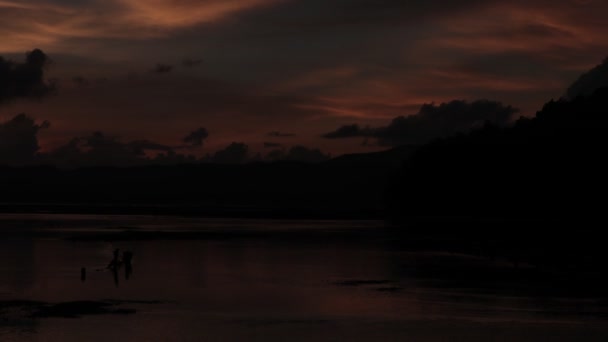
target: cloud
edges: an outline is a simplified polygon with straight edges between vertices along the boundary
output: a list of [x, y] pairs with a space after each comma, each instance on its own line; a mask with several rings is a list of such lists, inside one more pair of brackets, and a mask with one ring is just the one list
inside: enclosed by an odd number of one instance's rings
[[[73, 98], [63, 97], [64, 103], [47, 109], [53, 122], [69, 122], [70, 127], [62, 126], [42, 137], [55, 142], [68, 132], [82, 132], [87, 125], [126, 136], [138, 136], [141, 120], [148, 122], [145, 133], [158, 139], [178, 139], [204, 116], [205, 123], [224, 134], [221, 144], [243, 140], [231, 128], [235, 122], [246, 122], [248, 129], [262, 135], [271, 129], [293, 129], [301, 144], [319, 144], [303, 140], [315, 130], [329, 131], [343, 122], [378, 127], [380, 122], [407, 113], [416, 113], [416, 109], [403, 109], [432, 101], [443, 102], [453, 99], [490, 98], [513, 104], [532, 115], [547, 98], [559, 96], [577, 72], [600, 60], [598, 54], [605, 50], [608, 30], [601, 17], [607, 4], [604, 0], [582, 4], [569, 1], [550, 3], [546, 0], [500, 2], [496, 0], [419, 1], [323, 0], [242, 1], [232, 10], [212, 10], [221, 0], [198, 1], [126, 0], [109, 1], [31, 0], [7, 0], [0, 25], [3, 51], [22, 51], [24, 46], [40, 46], [58, 53], [73, 54], [100, 62], [99, 74], [112, 76], [112, 81], [94, 97], [87, 94], [95, 90], [75, 89]], [[166, 85], [146, 85], [118, 84], [113, 80], [138, 66], [145, 72], [160, 61], [174, 65], [174, 71], [158, 80]], [[66, 63], [63, 78], [80, 74], [88, 76], [94, 89], [93, 65], [79, 66]], [[220, 91], [193, 83], [206, 77], [230, 85]], [[347, 152], [346, 143], [325, 141], [324, 151]], [[281, 122], [266, 130], [256, 115]], [[203, 56], [205, 62], [185, 71], [184, 57], [195, 63]], [[295, 127], [288, 124], [301, 118], [312, 118]], [[118, 116], [125, 117], [120, 127], [114, 127]], [[168, 115], [173, 117], [170, 130], [166, 124]], [[86, 119], [79, 112], [88, 105]], [[140, 79], [153, 78], [151, 72]], [[180, 77], [193, 80], [181, 83]], [[39, 112], [26, 108], [18, 111]]]
[[159, 63], [156, 66], [152, 71], [159, 74], [163, 74], [171, 72], [173, 70], [173, 66], [171, 65]]
[[199, 147], [203, 145], [204, 141], [208, 138], [209, 135], [208, 130], [202, 127], [198, 129], [190, 133], [190, 134], [183, 138], [183, 142], [189, 144], [190, 144], [195, 147]]
[[359, 137], [376, 138], [381, 145], [390, 146], [405, 144], [422, 144], [436, 138], [446, 137], [459, 132], [467, 132], [488, 122], [499, 125], [505, 125], [511, 122], [518, 110], [510, 106], [505, 106], [500, 102], [481, 100], [470, 102], [457, 100], [447, 103], [443, 103], [439, 105], [431, 104], [424, 104], [416, 115], [406, 116], [401, 116], [394, 119], [387, 127], [362, 127], [356, 124], [342, 126], [335, 131], [324, 134], [323, 138], [332, 139]]
[[229, 15], [245, 10], [274, 3], [277, 1], [269, 0], [209, 0], [205, 1], [191, 0], [149, 0], [145, 1], [135, 0], [117, 0], [122, 5], [122, 20], [129, 25], [147, 28], [156, 28], [177, 29], [207, 23], [211, 23], [220, 20]]
[[148, 140], [136, 140], [128, 143], [127, 146], [131, 149], [138, 155], [144, 155], [146, 151], [162, 151], [166, 152], [173, 151], [173, 147], [165, 145]]
[[350, 125], [345, 125], [332, 132], [327, 133], [322, 136], [329, 139], [347, 138], [356, 137], [367, 137], [375, 135], [375, 130], [369, 127], [362, 128], [357, 124]]
[[282, 146], [282, 144], [281, 143], [267, 142], [263, 142], [264, 148], [277, 148]]
[[568, 88], [566, 96], [571, 99], [581, 95], [587, 96], [593, 94], [595, 90], [604, 87], [608, 87], [608, 57], [603, 62], [603, 63], [597, 66], [580, 76], [578, 80], [576, 81]]
[[131, 148], [129, 144], [122, 143], [116, 137], [108, 136], [101, 132], [95, 132], [88, 136], [73, 139], [68, 143], [53, 151], [50, 155], [50, 159], [62, 166], [98, 166], [102, 165], [107, 166], [129, 166], [141, 164], [144, 160], [145, 156], [140, 148]]
[[207, 0], [203, 1], [189, 0], [118, 0], [106, 1], [88, 0], [74, 1], [52, 0], [30, 0], [26, 2], [21, 0], [1, 0], [0, 4], [3, 20], [0, 24], [0, 29], [3, 33], [3, 48], [18, 51], [31, 44], [42, 46], [62, 47], [79, 39], [106, 39], [145, 40], [166, 37], [175, 31], [191, 27], [217, 23], [241, 12], [273, 4], [275, 0]]
[[182, 66], [189, 68], [196, 67], [202, 64], [202, 59], [193, 59], [187, 58], [182, 61]]
[[[51, 126], [47, 120], [37, 124], [34, 119], [24, 114], [20, 114], [0, 125], [0, 165], [11, 165], [16, 166], [46, 163], [64, 167], [113, 166], [129, 166], [155, 164], [193, 163], [197, 161], [195, 156], [177, 153], [174, 150], [183, 146], [175, 147], [144, 139], [124, 142], [116, 136], [108, 135], [102, 132], [98, 131], [86, 136], [73, 138], [67, 143], [48, 152], [41, 153], [38, 138], [38, 132]], [[202, 143], [205, 129], [195, 130], [191, 136], [196, 136], [187, 142], [193, 144]], [[218, 160], [225, 160], [229, 158], [224, 154], [235, 151], [234, 146], [226, 152], [217, 156]]]
[[72, 78], [73, 83], [78, 86], [87, 86], [90, 84], [89, 80], [82, 76], [76, 76]]
[[153, 160], [145, 153], [148, 151], [158, 151], [166, 153], [166, 155], [175, 155], [173, 147], [160, 144], [147, 140], [138, 140], [127, 142], [120, 141], [117, 137], [108, 135], [98, 131], [87, 136], [74, 138], [64, 145], [48, 153], [46, 157], [51, 162], [60, 166], [76, 167], [87, 166], [132, 166], [153, 163]]
[[[136, 78], [130, 78], [111, 75], [105, 83], [98, 83], [94, 81], [97, 75], [87, 75], [90, 82], [88, 87], [64, 87], [60, 93], [43, 104], [32, 103], [19, 110], [39, 113], [43, 112], [53, 122], [61, 122], [55, 129], [44, 135], [44, 147], [50, 141], [56, 146], [56, 141], [65, 141], [66, 136], [74, 136], [74, 131], [79, 133], [96, 130], [118, 134], [123, 137], [150, 137], [154, 140], [170, 144], [174, 141], [182, 143], [184, 137], [190, 133], [203, 118], [204, 122], [222, 135], [222, 139], [214, 143], [228, 143], [243, 138], [236, 135], [234, 128], [235, 123], [254, 129], [266, 140], [279, 142], [295, 137], [295, 133], [276, 132], [264, 137], [271, 129], [262, 124], [263, 120], [271, 120], [276, 127], [290, 127], [295, 119], [317, 116], [321, 111], [301, 108], [300, 103], [309, 103], [311, 99], [268, 92], [258, 87], [249, 87], [202, 78], [196, 78], [184, 73], [171, 74], [166, 77], [144, 72]], [[141, 127], [141, 122], [149, 123], [145, 127]], [[215, 150], [221, 146], [214, 145], [211, 149]], [[71, 72], [70, 76], [80, 74]], [[86, 110], [86, 115], [81, 114]]]
[[281, 149], [276, 149], [271, 151], [266, 155], [265, 159], [271, 161], [277, 161], [284, 160], [285, 156], [285, 151]]
[[11, 165], [20, 165], [29, 164], [35, 161], [40, 148], [38, 141], [38, 134], [40, 130], [50, 127], [50, 123], [46, 121], [38, 124], [31, 118], [24, 114], [20, 114], [3, 123], [0, 123], [0, 164]]
[[297, 145], [292, 147], [286, 152], [279, 149], [271, 151], [267, 154], [266, 159], [273, 161], [292, 161], [312, 163], [322, 162], [331, 158], [331, 155], [325, 154], [319, 149], [304, 147], [306, 146]]
[[267, 133], [267, 136], [272, 137], [280, 138], [289, 137], [294, 137], [297, 135], [292, 133], [287, 133], [276, 131], [271, 132]]
[[318, 149], [310, 148], [298, 145], [291, 148], [287, 154], [285, 160], [299, 161], [304, 162], [309, 162], [313, 163], [328, 160], [331, 156], [325, 154]]
[[47, 55], [42, 50], [36, 49], [27, 53], [25, 62], [21, 63], [17, 63], [0, 57], [0, 104], [18, 98], [32, 98], [41, 97], [49, 93], [54, 88], [44, 80], [44, 70], [49, 65], [50, 61]]
[[236, 142], [230, 143], [230, 145], [223, 149], [218, 151], [213, 155], [209, 155], [203, 159], [206, 162], [225, 164], [239, 164], [243, 163], [247, 161], [249, 156], [249, 148], [247, 144]]

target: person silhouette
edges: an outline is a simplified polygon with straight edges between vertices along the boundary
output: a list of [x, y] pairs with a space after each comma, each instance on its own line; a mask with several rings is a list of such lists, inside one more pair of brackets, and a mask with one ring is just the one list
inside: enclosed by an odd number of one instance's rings
[[120, 249], [116, 248], [113, 253], [113, 258], [110, 262], [107, 267], [109, 269], [116, 269], [119, 267], [120, 267], [121, 262], [119, 258]]
[[125, 251], [124, 253], [123, 251], [123, 260], [122, 260], [125, 267], [125, 279], [128, 280], [132, 273], [132, 263], [133, 253], [129, 251]]
[[122, 264], [120, 258], [119, 260], [120, 249], [116, 248], [113, 253], [113, 258], [108, 265], [107, 268], [108, 269], [112, 271], [113, 276], [116, 287], [118, 287], [119, 283], [118, 271], [121, 265]]

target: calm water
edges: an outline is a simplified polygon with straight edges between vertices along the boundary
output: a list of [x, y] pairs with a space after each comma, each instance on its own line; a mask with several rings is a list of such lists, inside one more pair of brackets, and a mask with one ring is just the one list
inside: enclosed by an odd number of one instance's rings
[[[119, 307], [138, 310], [132, 315], [94, 315], [77, 318], [33, 318], [14, 309], [0, 308], [0, 341], [224, 341], [229, 340], [296, 341], [388, 341], [540, 341], [608, 340], [608, 331], [603, 308], [597, 299], [541, 296], [517, 296], [478, 289], [474, 286], [449, 286], [453, 282], [417, 270], [423, 265], [449, 263], [488, 265], [507, 270], [512, 266], [502, 261], [488, 261], [469, 256], [435, 252], [409, 252], [394, 248], [387, 236], [380, 232], [381, 222], [224, 220], [113, 216], [54, 215], [1, 215], [0, 223], [0, 301], [31, 300], [53, 303], [84, 300], [91, 301], [114, 300]], [[134, 252], [133, 272], [128, 281], [121, 269], [117, 281], [112, 272], [105, 269], [115, 248]], [[121, 232], [156, 233], [144, 239], [110, 242], [98, 237]], [[163, 238], [163, 232], [190, 232], [189, 239]], [[197, 237], [192, 232], [221, 232], [226, 234], [212, 239]], [[266, 233], [265, 238], [247, 238], [249, 232]], [[81, 281], [80, 267], [87, 267], [86, 281]]]

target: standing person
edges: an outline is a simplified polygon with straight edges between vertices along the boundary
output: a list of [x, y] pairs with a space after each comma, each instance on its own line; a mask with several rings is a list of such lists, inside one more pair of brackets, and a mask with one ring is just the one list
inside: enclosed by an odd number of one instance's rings
[[125, 251], [124, 253], [123, 251], [123, 262], [125, 266], [125, 279], [128, 280], [132, 272], [132, 263], [133, 253], [129, 251]]
[[115, 269], [119, 267], [121, 262], [120, 261], [119, 257], [120, 249], [118, 248], [114, 249], [113, 258], [106, 268], [111, 269]]
[[113, 254], [113, 258], [109, 264], [108, 263], [107, 269], [109, 269], [112, 271], [116, 287], [118, 287], [119, 283], [118, 270], [121, 265], [121, 262], [119, 258], [120, 249], [116, 247]]

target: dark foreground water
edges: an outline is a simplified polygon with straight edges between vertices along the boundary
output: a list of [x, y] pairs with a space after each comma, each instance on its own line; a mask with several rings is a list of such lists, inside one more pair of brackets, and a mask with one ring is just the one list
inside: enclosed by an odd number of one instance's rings
[[[222, 220], [119, 216], [47, 215], [1, 215], [0, 220], [0, 341], [502, 341], [607, 341], [608, 337], [605, 301], [594, 296], [564, 295], [540, 288], [514, 292], [508, 288], [526, 289], [526, 265], [517, 270], [505, 260], [493, 260], [439, 251], [409, 251], [396, 247], [379, 222]], [[124, 267], [115, 272], [105, 269], [115, 248], [133, 251], [133, 270], [127, 280]], [[514, 281], [508, 277], [500, 278], [495, 287], [489, 286], [483, 274], [518, 274]], [[86, 280], [81, 279], [81, 267], [86, 267]], [[475, 279], [465, 279], [476, 269]]]

